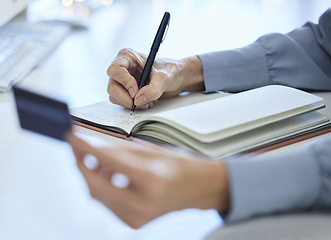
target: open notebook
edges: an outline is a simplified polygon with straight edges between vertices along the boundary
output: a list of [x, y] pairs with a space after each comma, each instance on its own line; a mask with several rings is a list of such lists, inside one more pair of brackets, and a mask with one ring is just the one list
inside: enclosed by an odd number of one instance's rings
[[235, 94], [220, 93], [209, 94], [193, 93], [182, 95], [172, 99], [159, 100], [153, 109], [145, 110], [137, 110], [131, 117], [129, 110], [113, 104], [106, 101], [83, 107], [71, 109], [71, 116], [76, 124], [109, 134], [129, 139], [136, 137], [155, 142], [167, 143], [196, 151], [213, 158], [218, 158], [254, 150], [323, 129], [330, 127], [330, 120], [315, 110], [325, 107], [322, 98], [293, 88], [276, 85], [271, 85]]

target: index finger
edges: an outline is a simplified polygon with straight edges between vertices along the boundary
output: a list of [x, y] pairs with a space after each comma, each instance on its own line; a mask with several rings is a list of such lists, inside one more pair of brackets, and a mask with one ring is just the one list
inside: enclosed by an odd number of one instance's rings
[[137, 79], [133, 76], [133, 72], [137, 71], [137, 69], [142, 69], [144, 65], [144, 60], [137, 53], [130, 49], [122, 49], [118, 54], [112, 63], [108, 68], [107, 73], [110, 79], [114, 80], [121, 84], [129, 93], [132, 98], [134, 97], [138, 90]]

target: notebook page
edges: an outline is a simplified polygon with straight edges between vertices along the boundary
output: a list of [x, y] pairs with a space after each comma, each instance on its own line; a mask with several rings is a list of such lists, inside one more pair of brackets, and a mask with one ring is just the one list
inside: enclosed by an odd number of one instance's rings
[[199, 135], [206, 135], [256, 121], [260, 119], [266, 118], [292, 110], [316, 103], [321, 102], [322, 98], [290, 87], [274, 85], [271, 85], [232, 95], [227, 97], [208, 101], [160, 113], [154, 115], [157, 119], [164, 118], [169, 123], [179, 126], [186, 126], [182, 128], [193, 132]]
[[136, 109], [133, 115], [130, 115], [130, 110], [117, 105], [113, 104], [108, 101], [99, 102], [91, 105], [70, 109], [70, 115], [99, 124], [109, 126], [115, 126], [120, 128], [124, 130], [129, 133], [135, 124], [143, 118], [154, 114], [172, 109], [178, 108], [192, 104], [198, 103], [200, 102], [222, 97], [229, 95], [230, 94], [222, 92], [209, 94], [204, 94], [197, 92], [192, 93], [185, 93], [173, 98], [167, 99], [161, 99], [157, 101], [152, 109], [142, 110]]
[[210, 156], [217, 157], [221, 156], [224, 157], [246, 151], [281, 139], [285, 139], [296, 134], [310, 130], [329, 123], [329, 119], [323, 115], [317, 112], [311, 112], [301, 115], [292, 117], [275, 123], [264, 126], [254, 130], [243, 133], [218, 142], [214, 144], [204, 144], [202, 152], [206, 151]]
[[156, 123], [151, 125], [147, 125], [143, 127], [142, 131], [139, 131], [140, 134], [151, 135], [174, 145], [190, 148], [213, 158], [219, 157], [223, 157], [251, 149], [258, 146], [263, 145], [269, 142], [284, 138], [300, 132], [305, 131], [310, 128], [320, 126], [324, 124], [329, 123], [329, 119], [323, 115], [317, 112], [311, 112], [293, 117], [249, 131], [218, 141], [210, 143], [204, 143], [186, 135], [179, 134], [176, 130], [172, 129], [161, 123]]

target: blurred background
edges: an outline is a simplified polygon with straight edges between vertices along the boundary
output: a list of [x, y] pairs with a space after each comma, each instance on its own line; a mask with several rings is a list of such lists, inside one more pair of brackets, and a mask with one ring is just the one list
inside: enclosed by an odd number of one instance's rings
[[106, 70], [120, 49], [127, 47], [148, 54], [151, 45], [164, 12], [167, 11], [171, 13], [170, 27], [165, 40], [156, 57], [179, 58], [206, 52], [242, 47], [253, 42], [261, 35], [273, 32], [286, 33], [308, 21], [317, 22], [319, 17], [330, 5], [330, 0], [203, 0], [72, 0], [33, 0], [27, 10], [27, 17], [30, 21], [49, 20], [55, 19], [67, 22], [74, 26], [74, 31], [71, 35], [60, 47], [60, 51], [57, 51], [57, 65], [60, 71], [51, 70], [56, 74], [60, 74], [61, 84], [64, 84], [62, 93], [71, 106], [83, 105], [107, 98], [106, 89], [108, 80]]

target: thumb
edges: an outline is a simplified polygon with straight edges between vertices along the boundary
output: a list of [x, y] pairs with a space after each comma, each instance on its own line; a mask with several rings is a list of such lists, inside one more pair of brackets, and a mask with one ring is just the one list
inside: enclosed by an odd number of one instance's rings
[[135, 104], [138, 106], [144, 105], [154, 101], [160, 98], [166, 89], [166, 81], [163, 79], [159, 78], [157, 79], [153, 79], [150, 83], [139, 90], [135, 97]]

